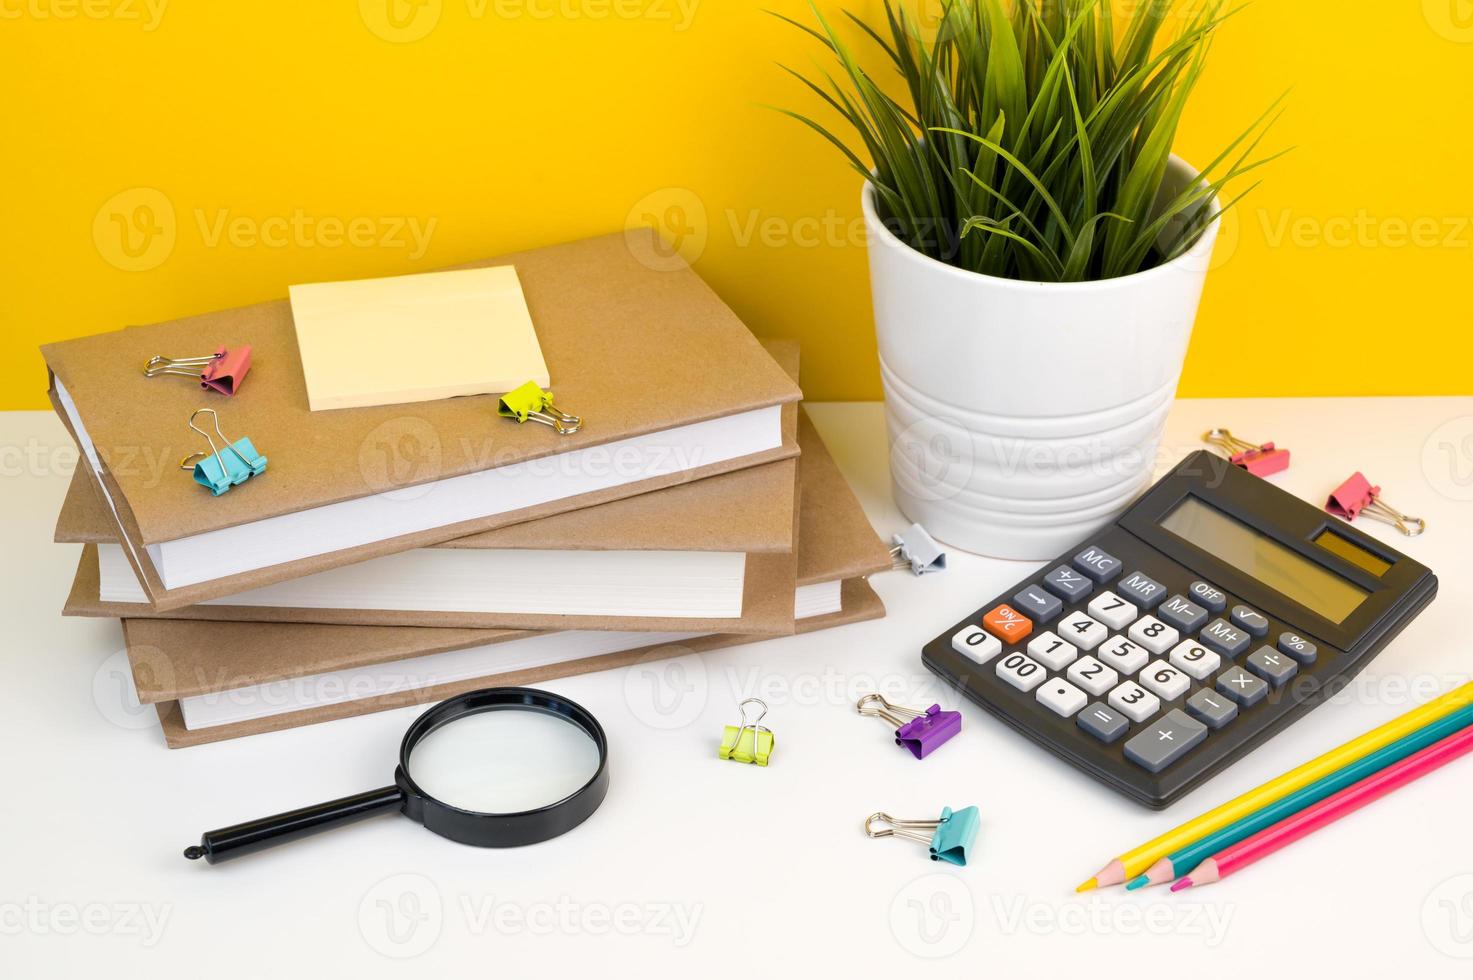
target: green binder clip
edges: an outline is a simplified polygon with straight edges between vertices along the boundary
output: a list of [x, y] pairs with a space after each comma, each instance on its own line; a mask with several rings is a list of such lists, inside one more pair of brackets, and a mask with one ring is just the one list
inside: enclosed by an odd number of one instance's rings
[[[980, 826], [980, 816], [977, 807], [973, 806], [955, 812], [950, 808], [944, 808], [939, 819], [930, 821], [898, 820], [884, 813], [874, 813], [864, 823], [865, 834], [871, 838], [895, 836], [927, 844], [930, 858], [935, 861], [942, 861], [959, 866], [967, 865], [969, 849], [975, 840]], [[888, 825], [877, 829], [877, 824]], [[920, 831], [932, 831], [928, 835]]]
[[[776, 741], [772, 732], [759, 724], [769, 709], [765, 702], [756, 698], [748, 698], [740, 703], [742, 722], [740, 726], [725, 726], [718, 754], [719, 759], [767, 767]], [[747, 718], [747, 705], [760, 706], [760, 712], [749, 722]]]
[[[212, 409], [199, 409], [189, 417], [189, 428], [203, 436], [210, 445], [210, 451], [193, 453], [181, 460], [180, 469], [192, 472], [195, 482], [209, 489], [214, 496], [220, 496], [232, 488], [266, 471], [268, 459], [258, 453], [248, 437], [232, 443], [222, 432], [217, 413]], [[210, 434], [195, 424], [195, 419], [202, 414], [208, 414], [213, 418], [215, 434], [220, 440], [220, 446]]]
[[520, 424], [532, 421], [550, 426], [560, 435], [571, 435], [579, 431], [583, 423], [582, 418], [562, 412], [554, 405], [554, 394], [550, 391], [545, 391], [532, 380], [501, 397], [498, 407], [498, 415], [513, 419]]

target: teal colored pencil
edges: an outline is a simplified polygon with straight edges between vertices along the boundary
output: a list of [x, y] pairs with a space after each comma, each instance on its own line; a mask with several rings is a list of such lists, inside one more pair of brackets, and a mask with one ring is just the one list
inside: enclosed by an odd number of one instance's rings
[[1225, 827], [1162, 859], [1126, 886], [1131, 890], [1174, 880], [1178, 875], [1186, 873], [1211, 856], [1383, 769], [1473, 724], [1473, 704], [1443, 718]]

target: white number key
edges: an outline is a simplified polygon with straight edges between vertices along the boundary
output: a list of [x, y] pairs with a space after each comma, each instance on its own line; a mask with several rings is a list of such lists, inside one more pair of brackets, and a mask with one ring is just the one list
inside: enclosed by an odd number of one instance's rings
[[999, 661], [996, 670], [998, 677], [1022, 692], [1030, 692], [1047, 678], [1047, 671], [1042, 665], [1021, 653], [1014, 652]]
[[1124, 630], [1136, 618], [1137, 612], [1136, 606], [1110, 591], [1104, 591], [1094, 598], [1087, 607], [1089, 614], [1112, 629], [1118, 631]]
[[1127, 680], [1111, 691], [1108, 697], [1108, 704], [1134, 722], [1142, 722], [1148, 719], [1160, 709], [1160, 702], [1158, 698], [1134, 682]]
[[1088, 698], [1082, 691], [1065, 681], [1055, 678], [1037, 689], [1036, 700], [1062, 717], [1069, 718], [1076, 714], [1086, 706]]
[[1062, 671], [1078, 657], [1077, 648], [1059, 637], [1051, 631], [1046, 631], [1031, 640], [1028, 645], [1028, 653], [1051, 670]]
[[1181, 639], [1178, 630], [1153, 616], [1148, 615], [1132, 624], [1128, 634], [1131, 639], [1156, 655], [1163, 655]]
[[1171, 652], [1169, 658], [1170, 663], [1196, 680], [1203, 681], [1217, 672], [1221, 662], [1220, 655], [1191, 640], [1180, 642]]
[[1140, 672], [1138, 679], [1139, 683], [1166, 701], [1173, 701], [1183, 696], [1189, 688], [1190, 681], [1187, 675], [1165, 661], [1156, 661]]
[[1125, 675], [1133, 675], [1148, 663], [1149, 657], [1145, 650], [1132, 641], [1122, 636], [1114, 636], [1099, 649], [1098, 656], [1107, 665]]
[[1067, 674], [1068, 680], [1084, 690], [1089, 694], [1096, 697], [1102, 696], [1119, 682], [1119, 674], [1091, 656], [1086, 655], [1073, 663], [1068, 669]]
[[1104, 641], [1109, 634], [1108, 628], [1082, 612], [1073, 612], [1066, 616], [1057, 626], [1057, 634], [1083, 651], [1092, 651]]
[[952, 645], [956, 651], [979, 665], [985, 665], [1002, 652], [1002, 643], [976, 625], [970, 625], [953, 636]]

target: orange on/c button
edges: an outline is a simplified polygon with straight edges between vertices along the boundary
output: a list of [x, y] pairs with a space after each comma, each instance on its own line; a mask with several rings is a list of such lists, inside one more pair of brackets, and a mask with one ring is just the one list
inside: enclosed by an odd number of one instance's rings
[[987, 630], [1004, 642], [1014, 643], [1023, 639], [1032, 633], [1033, 625], [1032, 621], [1007, 605], [1001, 604], [983, 616], [983, 623]]

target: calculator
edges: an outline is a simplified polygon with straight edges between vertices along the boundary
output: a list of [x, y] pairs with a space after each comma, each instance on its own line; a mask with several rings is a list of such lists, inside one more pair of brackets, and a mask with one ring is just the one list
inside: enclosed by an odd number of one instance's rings
[[1131, 799], [1157, 810], [1163, 808], [1274, 736], [1344, 686], [1435, 597], [1438, 581], [1428, 568], [1213, 453], [1194, 452], [1146, 493], [1118, 520], [982, 607], [925, 646], [922, 662], [975, 703], [1061, 758]]

